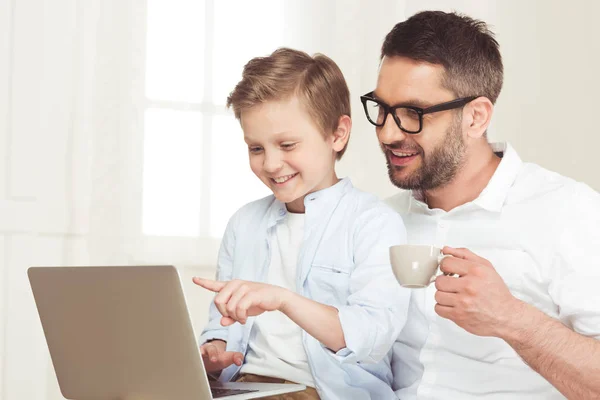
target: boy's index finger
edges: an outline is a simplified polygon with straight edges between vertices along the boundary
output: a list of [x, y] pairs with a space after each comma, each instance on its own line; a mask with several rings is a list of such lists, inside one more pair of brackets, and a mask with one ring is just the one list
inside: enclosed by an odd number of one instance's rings
[[193, 282], [197, 285], [202, 287], [213, 292], [217, 293], [219, 292], [226, 286], [227, 282], [221, 281], [217, 281], [213, 280], [194, 277]]

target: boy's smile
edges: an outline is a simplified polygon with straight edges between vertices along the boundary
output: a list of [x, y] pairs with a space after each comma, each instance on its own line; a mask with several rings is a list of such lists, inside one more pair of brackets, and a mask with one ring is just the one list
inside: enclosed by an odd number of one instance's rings
[[274, 183], [278, 185], [282, 185], [288, 182], [292, 179], [298, 175], [298, 173], [293, 174], [275, 178], [271, 178], [274, 182]]

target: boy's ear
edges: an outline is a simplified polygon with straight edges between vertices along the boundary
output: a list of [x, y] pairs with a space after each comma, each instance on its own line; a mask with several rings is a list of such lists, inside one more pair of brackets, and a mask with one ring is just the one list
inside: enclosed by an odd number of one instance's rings
[[338, 127], [333, 133], [333, 149], [337, 152], [342, 151], [348, 142], [351, 130], [352, 124], [351, 118], [347, 115], [344, 115], [339, 118]]

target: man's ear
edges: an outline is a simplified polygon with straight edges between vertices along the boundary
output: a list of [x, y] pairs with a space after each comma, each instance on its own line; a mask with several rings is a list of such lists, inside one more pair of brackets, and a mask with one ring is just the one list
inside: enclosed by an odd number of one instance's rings
[[336, 152], [340, 152], [344, 149], [348, 142], [350, 135], [352, 124], [351, 118], [347, 115], [344, 115], [339, 118], [338, 125], [337, 129], [333, 133], [333, 148]]
[[483, 137], [491, 121], [494, 108], [494, 106], [490, 100], [486, 97], [481, 96], [472, 101], [464, 107], [463, 124], [463, 130], [467, 135], [468, 137], [476, 139]]

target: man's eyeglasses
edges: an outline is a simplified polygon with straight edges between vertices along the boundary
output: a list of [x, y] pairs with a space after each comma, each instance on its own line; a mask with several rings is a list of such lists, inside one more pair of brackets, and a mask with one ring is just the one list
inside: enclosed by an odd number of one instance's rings
[[423, 115], [443, 111], [460, 108], [464, 106], [480, 96], [475, 96], [456, 99], [451, 101], [431, 106], [424, 109], [419, 107], [407, 106], [402, 105], [394, 106], [390, 106], [379, 100], [373, 97], [373, 91], [361, 96], [361, 99], [367, 119], [375, 126], [380, 127], [384, 125], [387, 119], [388, 114], [391, 114], [398, 127], [403, 131], [410, 134], [416, 134], [422, 131], [423, 125]]

